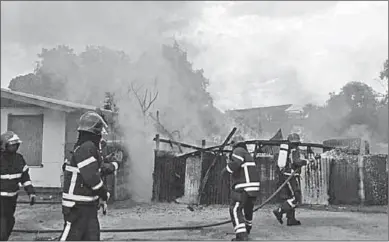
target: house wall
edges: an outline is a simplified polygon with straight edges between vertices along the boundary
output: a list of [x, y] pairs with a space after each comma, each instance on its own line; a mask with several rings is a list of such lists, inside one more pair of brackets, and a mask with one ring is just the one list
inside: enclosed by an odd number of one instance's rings
[[65, 133], [66, 131], [65, 138], [65, 157], [69, 159], [71, 155], [71, 151], [73, 151], [74, 145], [76, 143], [78, 136], [77, 127], [78, 129], [78, 123], [79, 119], [83, 113], [81, 112], [74, 112], [70, 113], [66, 113], [66, 120]]
[[30, 176], [35, 187], [61, 187], [60, 178], [60, 173], [62, 164], [64, 159], [65, 139], [66, 113], [61, 111], [35, 107], [21, 108], [13, 108], [1, 107], [1, 133], [7, 131], [8, 123], [8, 114], [21, 115], [33, 115], [42, 114], [44, 115], [43, 128], [42, 160], [43, 167], [30, 167]]

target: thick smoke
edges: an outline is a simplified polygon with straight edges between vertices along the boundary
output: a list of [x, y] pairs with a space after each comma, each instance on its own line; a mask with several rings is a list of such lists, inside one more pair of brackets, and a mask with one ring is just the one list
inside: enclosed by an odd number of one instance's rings
[[[197, 112], [199, 108], [187, 98], [190, 86], [181, 83], [186, 80], [179, 80], [179, 70], [173, 70], [170, 63], [163, 57], [162, 48], [163, 44], [172, 45], [172, 39], [175, 33], [186, 27], [188, 23], [201, 16], [202, 2], [93, 2], [23, 2], [9, 2], [2, 5], [2, 43], [8, 44], [16, 42], [27, 52], [38, 53], [41, 47], [50, 49], [58, 44], [65, 44], [76, 50], [77, 54], [84, 50], [86, 45], [100, 45], [116, 50], [124, 50], [130, 57], [130, 65], [127, 71], [120, 67], [120, 73], [115, 73], [116, 79], [112, 80], [103, 80], [98, 77], [94, 80], [81, 79], [76, 73], [64, 73], [68, 79], [65, 87], [68, 94], [67, 100], [84, 102], [91, 98], [103, 101], [105, 91], [114, 92], [119, 110], [119, 123], [124, 132], [124, 139], [130, 155], [130, 182], [129, 187], [134, 199], [147, 201], [151, 199], [154, 146], [152, 139], [156, 132], [154, 121], [147, 116], [149, 112], [155, 114], [159, 109], [161, 122], [169, 131], [178, 130], [187, 143], [200, 140], [205, 138], [205, 133], [202, 129], [200, 123], [201, 118]], [[146, 89], [159, 92], [156, 102], [147, 112], [145, 117], [133, 92], [127, 90], [132, 82], [135, 87], [144, 86], [138, 93], [141, 97]], [[87, 70], [91, 73], [100, 73], [96, 64], [96, 70]], [[98, 102], [93, 102], [94, 105], [102, 105]], [[27, 22], [29, 29], [25, 28]]]
[[[170, 131], [178, 130], [185, 143], [196, 143], [207, 136], [200, 112], [203, 108], [188, 98], [191, 93], [190, 80], [183, 80], [179, 73], [162, 55], [162, 44], [172, 44], [173, 37], [185, 42], [196, 68], [205, 68], [205, 75], [212, 81], [209, 89], [216, 101], [216, 105], [223, 109], [242, 108], [300, 102], [325, 101], [328, 92], [341, 87], [345, 82], [359, 78], [368, 79], [375, 70], [374, 66], [380, 66], [387, 52], [387, 8], [377, 4], [365, 9], [366, 2], [355, 8], [345, 4], [318, 4], [308, 3], [309, 7], [297, 7], [289, 14], [292, 7], [268, 2], [259, 3], [260, 11], [253, 11], [255, 3], [235, 3], [175, 2], [2, 2], [1, 15], [2, 55], [14, 56], [16, 51], [20, 57], [10, 61], [18, 66], [27, 66], [34, 62], [42, 47], [49, 48], [65, 43], [80, 53], [88, 45], [101, 45], [113, 49], [125, 51], [130, 57], [131, 66], [125, 71], [121, 69], [114, 80], [89, 81], [80, 79], [69, 80], [67, 87], [69, 99], [82, 101], [88, 96], [94, 96], [102, 100], [106, 91], [115, 93], [120, 112], [119, 121], [125, 133], [125, 140], [131, 156], [130, 188], [136, 199], [147, 200], [151, 197], [154, 144], [151, 140], [156, 132], [153, 120], [143, 115], [135, 96], [128, 92], [129, 83], [144, 84], [144, 88], [159, 91], [158, 99], [148, 111], [154, 114], [159, 110], [161, 123]], [[320, 134], [343, 135], [336, 132], [341, 122], [331, 114], [318, 117], [312, 125], [325, 121], [330, 124], [326, 131], [320, 130]], [[234, 124], [219, 116], [220, 134], [215, 140], [224, 138]], [[70, 78], [75, 73], [66, 73]], [[20, 63], [27, 59], [29, 63]]]

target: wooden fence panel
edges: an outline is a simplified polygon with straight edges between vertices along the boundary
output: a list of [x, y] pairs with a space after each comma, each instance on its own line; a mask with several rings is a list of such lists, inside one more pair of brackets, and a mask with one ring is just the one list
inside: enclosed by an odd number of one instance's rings
[[[264, 202], [268, 197], [273, 194], [278, 187], [278, 174], [276, 171], [277, 168], [273, 156], [267, 155], [265, 156], [260, 156], [255, 159], [260, 177], [260, 194], [257, 200], [257, 203], [260, 204]], [[277, 196], [271, 200], [270, 203], [275, 203], [279, 202], [279, 197]]]
[[330, 194], [329, 203], [332, 204], [360, 204], [359, 189], [359, 185], [358, 162], [358, 156], [350, 156], [352, 155], [339, 158], [335, 158], [331, 159], [330, 166], [330, 174], [329, 181], [330, 179], [329, 190], [329, 196]]
[[[208, 180], [204, 188], [204, 193], [201, 198], [200, 204], [229, 204], [229, 179], [222, 179], [221, 174], [222, 169], [224, 169], [227, 163], [225, 156], [219, 156], [217, 161], [214, 167], [210, 169]], [[206, 172], [212, 163], [215, 157], [215, 155], [211, 153], [204, 153], [202, 167], [202, 174], [201, 178], [203, 179]]]
[[384, 205], [388, 204], [388, 176], [387, 163], [388, 155], [373, 155], [369, 156], [364, 156], [364, 179], [365, 203], [367, 205]]
[[168, 152], [155, 151], [155, 161], [153, 177], [153, 193], [152, 200], [156, 201], [165, 202], [170, 202], [184, 195], [185, 173], [185, 169], [186, 163], [185, 159], [176, 157]]
[[[226, 160], [224, 156], [221, 161], [219, 160], [210, 172], [209, 179], [204, 189], [206, 195], [202, 196], [201, 204], [229, 204], [230, 200], [230, 179], [221, 179], [220, 174], [221, 170], [226, 166]], [[261, 181], [260, 195], [256, 202], [261, 203], [267, 199], [277, 188], [277, 184], [278, 176], [275, 171], [276, 166], [275, 165], [273, 157], [269, 156], [264, 157], [259, 157], [255, 159], [257, 166], [258, 171], [260, 174], [260, 183]], [[206, 171], [213, 160], [214, 155], [209, 154], [204, 157], [203, 168], [203, 172], [202, 177], [204, 177]], [[269, 202], [279, 202], [277, 197]]]

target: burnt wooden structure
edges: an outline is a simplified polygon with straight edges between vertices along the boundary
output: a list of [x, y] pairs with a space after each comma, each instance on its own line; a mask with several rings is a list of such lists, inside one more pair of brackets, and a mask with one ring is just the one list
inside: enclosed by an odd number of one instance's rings
[[[176, 201], [185, 195], [198, 194], [203, 191], [200, 201], [196, 201], [200, 204], [229, 204], [230, 183], [229, 179], [222, 179], [220, 175], [221, 170], [226, 166], [227, 155], [232, 151], [223, 149], [223, 145], [209, 147], [205, 148], [205, 141], [202, 141], [202, 147], [191, 145], [169, 140], [162, 139], [157, 134], [154, 140], [156, 142], [155, 157], [155, 161], [153, 177], [153, 193], [152, 197], [153, 201], [168, 202]], [[261, 203], [269, 197], [278, 187], [278, 173], [276, 167], [275, 154], [263, 153], [263, 150], [270, 150], [265, 148], [271, 146], [278, 146], [289, 141], [283, 140], [251, 140], [244, 143], [255, 146], [253, 154], [261, 181], [261, 192], [257, 202]], [[190, 177], [185, 172], [187, 167], [188, 157], [192, 163], [194, 158], [200, 162], [200, 171], [196, 178], [200, 181], [203, 180], [207, 172], [209, 172], [209, 177], [203, 189], [199, 188], [197, 192], [195, 186], [191, 182], [185, 181], [185, 176], [188, 179], [196, 179], [192, 173]], [[160, 143], [168, 143], [170, 146], [177, 145], [184, 148], [196, 149], [194, 151], [182, 154], [159, 150]], [[331, 148], [320, 144], [304, 143], [302, 145], [327, 149]], [[270, 202], [275, 202], [280, 199], [277, 197]], [[221, 147], [223, 152], [218, 153]], [[192, 188], [193, 191], [184, 191]], [[210, 168], [213, 163], [214, 167]], [[184, 198], [187, 202], [188, 198]]]
[[[169, 152], [155, 151], [155, 164], [153, 176], [153, 194], [152, 198], [154, 201], [165, 202], [172, 202], [185, 195], [185, 169], [187, 161], [186, 158], [175, 156]], [[220, 172], [226, 165], [226, 156], [220, 156], [214, 167], [210, 170], [208, 182], [205, 184], [204, 194], [201, 198], [200, 204], [228, 204], [230, 196], [230, 179], [222, 179]], [[261, 192], [257, 202], [260, 203], [267, 199], [278, 187], [278, 175], [273, 157], [269, 155], [256, 157], [255, 161], [257, 164], [261, 179]], [[205, 177], [205, 174], [215, 157], [213, 153], [209, 152], [203, 153], [203, 158], [198, 160], [201, 162], [201, 178]], [[277, 202], [277, 198], [272, 201]]]
[[[302, 168], [301, 177], [301, 186], [304, 204], [316, 204], [321, 205], [340, 204], [378, 205], [387, 204], [388, 192], [388, 182], [387, 155], [363, 155], [365, 147], [361, 146], [361, 151], [340, 155], [332, 154], [326, 155]], [[181, 146], [196, 150], [184, 154], [162, 151], [156, 148], [155, 155], [155, 164], [153, 176], [153, 201], [170, 202], [175, 201], [187, 194], [196, 194], [200, 191], [195, 191], [197, 186], [188, 186], [189, 182], [185, 180], [187, 167], [187, 159], [190, 157], [202, 164], [195, 169], [200, 169], [197, 179], [202, 180], [216, 155], [217, 161], [209, 173], [209, 178], [204, 188], [204, 193], [201, 197], [200, 204], [229, 204], [230, 183], [229, 179], [221, 179], [220, 172], [226, 165], [227, 156], [230, 150], [223, 150], [223, 154], [219, 156], [215, 150], [221, 146], [216, 146], [205, 148], [180, 143]], [[275, 158], [278, 154], [261, 153], [264, 146], [277, 146], [288, 141], [252, 140], [245, 143], [255, 145], [253, 153], [261, 181], [261, 188], [257, 203], [261, 203], [269, 197], [278, 187], [278, 171]], [[320, 148], [328, 152], [332, 147], [320, 144], [302, 143], [301, 146], [306, 146], [305, 156], [313, 156], [310, 150], [311, 147]], [[174, 146], [179, 142], [173, 142], [166, 140], [161, 140], [158, 136], [154, 139], [157, 143], [162, 142], [168, 142]], [[270, 203], [276, 203], [281, 198], [277, 195]], [[196, 179], [194, 174], [189, 179]], [[276, 151], [278, 149], [269, 149]]]

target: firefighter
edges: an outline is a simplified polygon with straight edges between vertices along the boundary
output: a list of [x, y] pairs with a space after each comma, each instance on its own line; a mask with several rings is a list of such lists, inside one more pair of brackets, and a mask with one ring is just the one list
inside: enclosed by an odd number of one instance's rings
[[295, 218], [295, 209], [301, 202], [300, 172], [300, 167], [307, 165], [307, 160], [302, 157], [298, 147], [300, 143], [300, 136], [296, 133], [292, 133], [287, 136], [288, 144], [281, 144], [280, 151], [278, 157], [278, 165], [280, 173], [279, 178], [281, 183], [285, 182], [289, 177], [293, 171], [299, 169], [294, 175], [294, 176], [287, 184], [283, 189], [283, 201], [279, 208], [273, 210], [273, 213], [280, 224], [283, 224], [283, 214], [286, 214], [287, 222], [287, 226], [301, 225], [301, 222]]
[[7, 131], [1, 135], [1, 143], [0, 180], [0, 229], [0, 241], [7, 241], [13, 229], [15, 223], [15, 219], [14, 215], [16, 208], [19, 187], [19, 183], [21, 183], [30, 198], [30, 205], [34, 205], [36, 197], [34, 188], [29, 175], [29, 169], [23, 157], [17, 150], [22, 142], [18, 136], [18, 135], [11, 131]]
[[[101, 173], [102, 160], [100, 146], [101, 148], [102, 134], [108, 127], [103, 118], [95, 112], [90, 111], [85, 113], [80, 117], [78, 130], [79, 134], [78, 139], [74, 147], [71, 159], [64, 165], [64, 184], [62, 198], [62, 210], [65, 223], [64, 228], [59, 241], [90, 240], [100, 240], [100, 227], [98, 219], [98, 211], [101, 206], [104, 212], [110, 195], [102, 180]], [[107, 165], [110, 171], [118, 169], [119, 165], [116, 161]]]
[[259, 194], [260, 183], [259, 176], [256, 165], [253, 158], [248, 151], [245, 143], [243, 137], [239, 135], [234, 137], [232, 144], [233, 149], [226, 167], [222, 171], [223, 176], [229, 173], [231, 178], [231, 202], [229, 210], [236, 237], [232, 241], [237, 241], [248, 240], [248, 236], [250, 233], [252, 225], [254, 202]]

